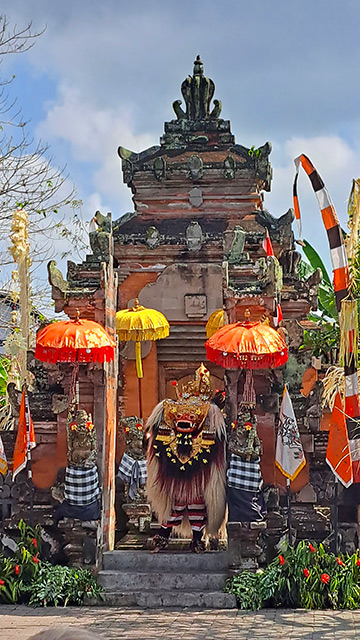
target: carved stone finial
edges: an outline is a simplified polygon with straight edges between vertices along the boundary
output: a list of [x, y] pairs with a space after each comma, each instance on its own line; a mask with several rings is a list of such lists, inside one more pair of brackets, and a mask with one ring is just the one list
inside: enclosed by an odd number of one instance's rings
[[110, 212], [105, 216], [99, 211], [95, 211], [94, 220], [97, 226], [96, 231], [91, 231], [89, 234], [90, 247], [96, 259], [101, 262], [109, 262], [110, 258], [112, 242], [112, 216]]
[[221, 101], [214, 101], [215, 106], [210, 113], [210, 106], [215, 90], [214, 82], [209, 78], [205, 77], [203, 63], [199, 54], [194, 62], [193, 76], [188, 76], [181, 86], [181, 91], [185, 101], [186, 107], [186, 113], [180, 106], [181, 102], [177, 100], [173, 104], [174, 110], [178, 119], [197, 120], [201, 120], [210, 118], [215, 120], [219, 117], [221, 110]]
[[52, 260], [47, 264], [48, 272], [48, 276], [49, 282], [53, 288], [57, 288], [64, 295], [67, 291], [69, 287], [69, 283], [64, 279], [60, 271], [57, 267], [57, 261]]
[[198, 54], [195, 61], [194, 62], [193, 76], [203, 76], [204, 74], [204, 70], [203, 63], [201, 60], [200, 54], [199, 56]]

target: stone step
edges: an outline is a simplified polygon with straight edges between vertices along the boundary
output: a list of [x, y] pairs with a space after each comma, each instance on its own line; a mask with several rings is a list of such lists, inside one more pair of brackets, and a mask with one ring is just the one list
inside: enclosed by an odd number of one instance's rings
[[105, 570], [98, 573], [98, 580], [107, 592], [126, 592], [146, 590], [155, 591], [170, 591], [174, 590], [191, 591], [197, 590], [206, 591], [215, 591], [223, 589], [227, 577], [227, 573], [177, 573], [176, 570], [172, 572], [150, 572], [146, 573], [142, 572]]
[[105, 552], [103, 556], [103, 569], [114, 571], [128, 571], [145, 573], [152, 572], [189, 573], [206, 573], [227, 572], [228, 564], [227, 551], [211, 551], [200, 554], [195, 554], [188, 551], [171, 551], [152, 554], [146, 550], [116, 550], [118, 551]]
[[155, 609], [163, 607], [175, 608], [179, 607], [183, 608], [208, 609], [231, 609], [236, 608], [236, 599], [234, 595], [220, 591], [201, 591], [197, 590], [192, 592], [178, 591], [167, 592], [161, 591], [144, 591], [122, 592], [107, 592], [105, 602], [97, 604], [120, 607], [127, 606], [138, 606], [144, 608], [151, 608]]

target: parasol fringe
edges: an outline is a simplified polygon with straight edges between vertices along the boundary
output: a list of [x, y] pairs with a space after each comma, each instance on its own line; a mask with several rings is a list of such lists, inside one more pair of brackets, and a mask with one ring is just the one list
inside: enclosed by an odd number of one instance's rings
[[288, 356], [287, 348], [281, 352], [263, 355], [257, 355], [244, 353], [239, 356], [232, 354], [221, 352], [206, 345], [207, 359], [226, 369], [235, 369], [244, 368], [259, 369], [276, 368], [282, 366], [287, 362]]
[[70, 348], [58, 348], [47, 347], [37, 344], [35, 351], [35, 357], [44, 362], [54, 363], [61, 362], [67, 363], [80, 362], [97, 362], [101, 363], [106, 362], [111, 362], [114, 358], [114, 348], [110, 346], [97, 348], [75, 350]]
[[140, 328], [121, 329], [117, 329], [117, 334], [120, 341], [134, 341], [139, 342], [148, 340], [152, 340], [151, 341], [165, 338], [169, 336], [169, 326], [166, 327], [138, 329]]

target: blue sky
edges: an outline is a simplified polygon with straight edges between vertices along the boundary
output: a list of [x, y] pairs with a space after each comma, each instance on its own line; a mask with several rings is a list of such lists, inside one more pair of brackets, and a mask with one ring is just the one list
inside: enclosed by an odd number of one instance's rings
[[[173, 119], [172, 101], [180, 97], [180, 83], [192, 70], [194, 56], [201, 54], [207, 74], [215, 81], [217, 98], [223, 101], [223, 117], [230, 119], [238, 143], [256, 147], [268, 140], [274, 145], [271, 159], [274, 169], [272, 194], [266, 194], [265, 205], [274, 216], [282, 215], [292, 204], [293, 158], [304, 151], [311, 158], [327, 185], [341, 220], [345, 223], [346, 202], [353, 178], [360, 176], [360, 85], [359, 81], [360, 45], [359, 33], [360, 3], [356, 0], [304, 0], [297, 2], [278, 0], [225, 0], [221, 3], [210, 0], [189, 1], [155, 0], [64, 0], [55, 3], [48, 0], [3, 0], [2, 7], [10, 22], [23, 26], [30, 19], [37, 30], [47, 29], [28, 53], [5, 58], [0, 73], [16, 76], [11, 88], [30, 123], [29, 127], [34, 136], [48, 142], [57, 165], [65, 164], [83, 202], [82, 215], [88, 221], [96, 209], [111, 210], [115, 219], [132, 208], [130, 191], [122, 183], [117, 148], [119, 144], [137, 151], [157, 143], [163, 129], [163, 121]], [[329, 265], [327, 242], [316, 200], [306, 176], [301, 176], [299, 190], [305, 238], [315, 245]]]

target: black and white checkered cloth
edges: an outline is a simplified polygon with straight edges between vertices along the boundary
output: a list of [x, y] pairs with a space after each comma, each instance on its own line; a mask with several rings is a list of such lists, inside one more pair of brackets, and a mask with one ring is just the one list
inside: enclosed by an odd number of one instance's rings
[[247, 461], [240, 457], [234, 454], [231, 454], [229, 466], [227, 472], [227, 482], [228, 486], [237, 489], [254, 492], [257, 492], [261, 489], [263, 482], [260, 469], [260, 458], [253, 460]]
[[124, 482], [129, 483], [129, 496], [131, 499], [135, 499], [139, 486], [146, 485], [147, 475], [147, 471], [146, 460], [137, 460], [125, 453], [124, 453], [118, 469], [118, 477]]
[[89, 468], [77, 466], [70, 466], [66, 467], [65, 478], [65, 490], [64, 497], [71, 505], [84, 506], [88, 505], [99, 499], [100, 495], [98, 472], [96, 465]]

